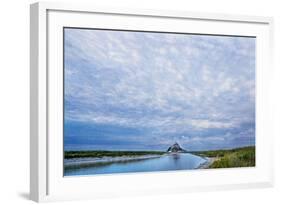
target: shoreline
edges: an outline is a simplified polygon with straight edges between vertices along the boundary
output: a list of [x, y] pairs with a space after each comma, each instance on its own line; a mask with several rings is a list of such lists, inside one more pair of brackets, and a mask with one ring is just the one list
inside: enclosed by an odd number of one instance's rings
[[[67, 169], [74, 169], [79, 167], [98, 166], [106, 165], [114, 163], [124, 163], [138, 161], [152, 159], [159, 158], [163, 156], [169, 155], [173, 155], [175, 153], [164, 153], [166, 154], [158, 155], [151, 155], [129, 156], [108, 157], [107, 156], [103, 157], [80, 157], [68, 159], [64, 159], [64, 168]], [[193, 169], [205, 169], [209, 167], [216, 159], [217, 158], [208, 157], [204, 157], [196, 155], [194, 155], [207, 160], [201, 164], [197, 167]]]
[[202, 157], [201, 155], [201, 157], [206, 159], [206, 162], [200, 164], [196, 169], [207, 169], [219, 158], [215, 157]]
[[128, 162], [144, 160], [158, 158], [164, 155], [142, 155], [140, 156], [129, 156], [111, 157], [102, 157], [100, 158], [96, 157], [80, 158], [64, 159], [64, 168], [73, 168], [77, 167], [86, 166], [100, 165], [104, 164]]

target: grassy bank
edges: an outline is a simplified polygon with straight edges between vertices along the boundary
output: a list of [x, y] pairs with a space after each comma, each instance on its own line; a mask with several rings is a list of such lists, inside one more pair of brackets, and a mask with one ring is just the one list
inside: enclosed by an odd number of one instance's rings
[[207, 168], [220, 168], [241, 167], [251, 167], [255, 166], [255, 147], [253, 146], [248, 146], [250, 147], [245, 147], [227, 150], [220, 150], [204, 151], [192, 152], [192, 154], [198, 155], [204, 157], [211, 157], [218, 158]]
[[115, 157], [128, 156], [132, 156], [151, 155], [160, 155], [165, 153], [166, 152], [154, 151], [101, 151], [97, 150], [99, 151], [65, 151], [64, 154], [64, 158], [66, 159], [77, 158], [96, 157], [100, 158], [103, 157]]

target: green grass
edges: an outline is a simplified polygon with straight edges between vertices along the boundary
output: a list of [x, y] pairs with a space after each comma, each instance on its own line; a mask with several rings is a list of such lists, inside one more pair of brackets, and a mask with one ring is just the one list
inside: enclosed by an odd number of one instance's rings
[[249, 146], [251, 147], [246, 147], [233, 149], [229, 150], [221, 150], [207, 151], [191, 152], [194, 154], [205, 157], [214, 157], [219, 158], [213, 162], [209, 167], [210, 168], [221, 168], [242, 167], [251, 167], [255, 166], [255, 147], [253, 146]]
[[166, 152], [154, 151], [110, 151], [97, 150], [93, 151], [65, 151], [64, 154], [64, 158], [67, 159], [76, 158], [95, 157], [101, 158], [102, 157], [113, 157], [128, 156], [132, 156], [151, 155], [160, 155], [165, 153]]

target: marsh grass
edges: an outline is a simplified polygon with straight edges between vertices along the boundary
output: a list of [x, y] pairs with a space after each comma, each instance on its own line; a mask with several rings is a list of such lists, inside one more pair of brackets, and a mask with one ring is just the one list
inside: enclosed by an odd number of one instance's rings
[[239, 148], [228, 150], [222, 150], [206, 151], [194, 152], [192, 153], [203, 157], [213, 157], [218, 158], [207, 168], [221, 168], [242, 167], [254, 167], [255, 165], [255, 148], [254, 146], [251, 146], [247, 147]]

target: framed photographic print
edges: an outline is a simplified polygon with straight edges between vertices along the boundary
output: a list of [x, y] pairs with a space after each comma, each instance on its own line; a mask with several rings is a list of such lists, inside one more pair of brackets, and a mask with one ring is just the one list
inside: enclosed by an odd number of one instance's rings
[[157, 193], [164, 193], [272, 186], [273, 180], [272, 146], [273, 142], [269, 95], [272, 72], [272, 19], [268, 17], [258, 17], [194, 13], [190, 12], [97, 8], [91, 5], [46, 3], [31, 4], [31, 180], [30, 195], [32, 200], [43, 201], [122, 196]]

